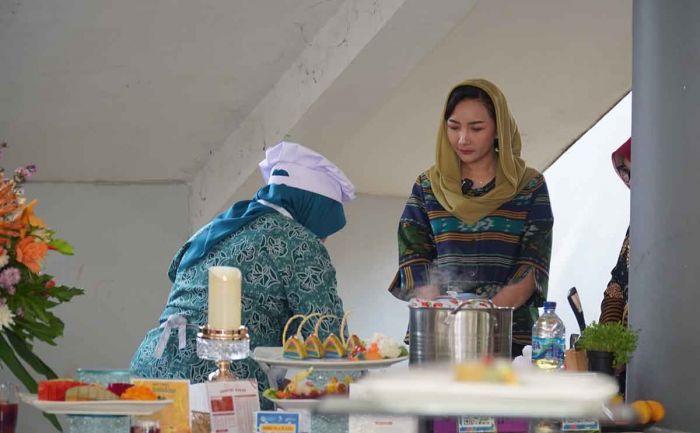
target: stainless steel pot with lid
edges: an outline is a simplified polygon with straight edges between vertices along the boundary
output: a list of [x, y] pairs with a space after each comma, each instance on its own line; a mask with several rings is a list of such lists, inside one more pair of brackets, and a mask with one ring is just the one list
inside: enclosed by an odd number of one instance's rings
[[411, 365], [432, 362], [460, 362], [490, 355], [497, 357], [511, 357], [513, 307], [497, 307], [489, 301], [480, 300], [478, 305], [469, 301], [437, 308], [433, 306], [423, 307], [410, 306], [409, 341]]

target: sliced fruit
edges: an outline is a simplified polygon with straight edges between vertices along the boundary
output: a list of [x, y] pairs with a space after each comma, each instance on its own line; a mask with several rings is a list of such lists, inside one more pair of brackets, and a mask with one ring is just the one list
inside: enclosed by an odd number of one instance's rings
[[652, 412], [651, 408], [646, 401], [642, 400], [636, 400], [631, 405], [636, 413], [640, 423], [645, 424], [649, 423], [652, 419]]
[[609, 402], [612, 404], [623, 404], [624, 402], [624, 398], [621, 394], [617, 394], [611, 398]]
[[120, 396], [128, 389], [135, 385], [128, 383], [110, 383], [107, 387], [108, 390]]
[[54, 379], [50, 380], [42, 381], [38, 384], [38, 400], [59, 401], [64, 401], [65, 397], [66, 391], [74, 387], [85, 385], [84, 383], [70, 379]]
[[352, 353], [355, 348], [359, 346], [360, 347], [364, 348], [364, 344], [362, 341], [356, 334], [352, 334], [347, 340], [345, 346], [346, 350], [348, 353]]
[[116, 394], [98, 385], [82, 385], [71, 388], [66, 391], [65, 398], [66, 401], [94, 401], [117, 400], [120, 398]]
[[134, 385], [126, 390], [120, 397], [123, 400], [156, 400], [157, 396], [153, 390], [147, 386], [141, 385]]
[[646, 403], [650, 407], [651, 413], [651, 422], [658, 422], [662, 421], [665, 417], [666, 411], [664, 406], [660, 402], [653, 400], [647, 400]]

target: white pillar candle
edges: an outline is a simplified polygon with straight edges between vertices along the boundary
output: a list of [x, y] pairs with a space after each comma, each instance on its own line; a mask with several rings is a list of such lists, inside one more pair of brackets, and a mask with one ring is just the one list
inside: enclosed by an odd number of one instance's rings
[[241, 273], [239, 269], [234, 267], [216, 266], [208, 268], [209, 274], [208, 301], [208, 324], [210, 328], [219, 329], [238, 329], [241, 324]]

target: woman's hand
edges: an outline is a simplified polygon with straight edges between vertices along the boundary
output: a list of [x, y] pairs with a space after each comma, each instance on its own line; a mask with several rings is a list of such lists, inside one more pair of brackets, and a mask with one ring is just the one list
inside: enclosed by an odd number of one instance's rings
[[534, 275], [530, 268], [523, 272], [519, 272], [513, 280], [509, 284], [505, 286], [491, 299], [494, 304], [498, 306], [518, 308], [526, 302], [532, 295], [535, 291], [536, 287]]

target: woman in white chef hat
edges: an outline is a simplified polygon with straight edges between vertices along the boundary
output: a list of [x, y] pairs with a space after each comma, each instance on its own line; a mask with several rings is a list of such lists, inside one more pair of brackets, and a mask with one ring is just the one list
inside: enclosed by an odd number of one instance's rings
[[[339, 168], [323, 156], [299, 144], [282, 142], [266, 151], [266, 157], [258, 166], [267, 185], [258, 190], [253, 199], [236, 203], [204, 226], [178, 251], [171, 264], [168, 274], [173, 285], [159, 326], [149, 331], [132, 359], [131, 370], [135, 376], [155, 378], [185, 378], [194, 383], [206, 381], [209, 373], [215, 370], [213, 362], [200, 360], [196, 354], [196, 326], [207, 324], [208, 298], [208, 268], [212, 266], [230, 266], [239, 268], [242, 274], [242, 323], [249, 329], [251, 350], [258, 346], [280, 346], [285, 323], [292, 315], [316, 312], [341, 317], [343, 312], [342, 302], [337, 293], [335, 270], [322, 240], [345, 227], [343, 204], [355, 198], [354, 186]], [[261, 391], [268, 387], [266, 376], [252, 360], [233, 362], [232, 371], [238, 378], [257, 378]], [[339, 333], [339, 321], [323, 321], [321, 334]], [[174, 329], [179, 329], [182, 338], [168, 338]]]

